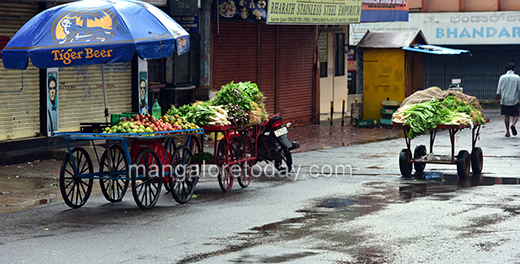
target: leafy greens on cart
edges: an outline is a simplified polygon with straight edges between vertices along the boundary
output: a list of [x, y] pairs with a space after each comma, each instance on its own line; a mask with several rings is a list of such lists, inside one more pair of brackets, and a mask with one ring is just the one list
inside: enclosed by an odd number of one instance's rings
[[268, 116], [264, 106], [264, 96], [255, 83], [247, 82], [241, 82], [237, 83], [231, 82], [222, 87], [218, 92], [214, 98], [206, 102], [198, 101], [190, 105], [184, 105], [179, 107], [171, 106], [167, 113], [169, 115], [177, 115], [185, 117], [187, 121], [202, 126], [210, 126], [215, 125], [220, 126], [233, 124], [238, 125], [258, 124], [267, 119]]
[[[419, 135], [426, 133], [430, 130], [435, 128], [439, 125], [470, 125], [483, 124], [486, 122], [482, 110], [475, 99], [460, 92], [449, 91], [442, 91], [445, 96], [440, 98], [433, 96], [430, 101], [405, 104], [406, 100], [396, 112], [392, 116], [392, 122], [410, 126], [409, 138], [412, 139]], [[472, 100], [464, 100], [469, 97]]]

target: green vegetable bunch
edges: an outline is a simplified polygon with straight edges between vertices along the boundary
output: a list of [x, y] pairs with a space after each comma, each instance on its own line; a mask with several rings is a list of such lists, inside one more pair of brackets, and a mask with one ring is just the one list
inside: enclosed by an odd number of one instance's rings
[[410, 126], [409, 134], [409, 138], [412, 139], [421, 134], [427, 133], [438, 125], [447, 124], [466, 124], [472, 122], [476, 124], [485, 124], [485, 119], [480, 111], [475, 106], [464, 101], [451, 94], [442, 100], [437, 99], [427, 102], [423, 102], [407, 106], [402, 108], [402, 113], [406, 120], [403, 124]]
[[167, 112], [167, 114], [172, 116], [177, 115], [185, 117], [188, 122], [196, 124], [200, 126], [204, 126], [208, 124], [209, 120], [209, 117], [215, 115], [215, 111], [209, 107], [209, 105], [203, 102], [198, 102], [190, 106], [189, 104], [181, 106], [177, 109], [173, 104]]
[[485, 119], [481, 111], [477, 109], [474, 105], [468, 103], [453, 95], [448, 95], [447, 97], [442, 100], [442, 104], [448, 108], [456, 112], [463, 113], [464, 113], [470, 116], [473, 123], [478, 124], [484, 124], [486, 120]]
[[244, 83], [239, 83], [235, 84], [232, 80], [232, 82], [222, 87], [218, 92], [215, 97], [210, 102], [211, 105], [236, 105], [240, 108], [246, 110], [251, 110], [252, 99], [250, 97], [250, 92], [246, 90], [250, 87]]
[[215, 106], [224, 105], [228, 111], [228, 119], [235, 124], [249, 124], [251, 117], [251, 113], [255, 111], [258, 107], [263, 108], [264, 96], [255, 83], [247, 82], [234, 83], [233, 81], [224, 86], [208, 104]]
[[440, 103], [438, 99], [431, 100], [433, 101], [423, 103], [419, 103], [412, 105], [407, 109], [402, 112], [407, 118], [403, 125], [410, 125], [409, 138], [412, 139], [430, 130], [435, 128], [439, 124], [444, 124], [452, 120], [453, 116], [453, 112], [446, 107]]

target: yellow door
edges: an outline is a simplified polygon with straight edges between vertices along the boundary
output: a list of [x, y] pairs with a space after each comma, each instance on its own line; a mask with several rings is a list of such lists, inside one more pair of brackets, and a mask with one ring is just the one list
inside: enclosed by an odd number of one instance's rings
[[363, 64], [363, 119], [373, 119], [379, 122], [382, 106], [381, 102], [388, 99], [391, 101], [403, 101], [405, 97], [405, 54], [403, 49], [370, 49], [364, 51]]

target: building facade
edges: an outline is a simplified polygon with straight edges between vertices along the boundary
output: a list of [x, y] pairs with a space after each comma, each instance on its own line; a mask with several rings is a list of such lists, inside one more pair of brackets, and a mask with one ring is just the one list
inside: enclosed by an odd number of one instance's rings
[[[464, 93], [477, 97], [481, 102], [494, 101], [498, 79], [505, 71], [505, 64], [510, 61], [519, 64], [520, 32], [518, 25], [520, 21], [520, 2], [512, 0], [470, 0], [458, 1], [436, 0], [418, 0], [409, 2], [410, 13], [408, 22], [394, 23], [389, 22], [352, 25], [350, 39], [351, 45], [356, 45], [368, 29], [372, 32], [410, 32], [421, 30], [429, 44], [471, 51], [473, 57], [460, 57], [424, 55], [422, 89], [435, 86], [445, 89], [455, 82], [459, 81]], [[358, 83], [363, 83], [362, 79], [358, 78]], [[362, 89], [362, 84], [358, 84], [358, 89]]]

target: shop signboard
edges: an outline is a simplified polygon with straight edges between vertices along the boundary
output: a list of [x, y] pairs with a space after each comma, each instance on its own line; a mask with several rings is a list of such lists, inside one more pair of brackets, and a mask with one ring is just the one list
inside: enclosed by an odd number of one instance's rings
[[50, 135], [54, 132], [59, 132], [59, 125], [58, 90], [58, 68], [47, 68], [47, 76], [46, 80], [47, 88], [47, 130], [47, 134]]
[[184, 28], [188, 33], [193, 34], [198, 34], [199, 32], [199, 18], [196, 14], [195, 16], [172, 16], [172, 18]]
[[362, 0], [361, 22], [375, 22], [398, 21], [408, 21], [408, 0]]
[[348, 57], [347, 70], [350, 71], [357, 71], [357, 67], [356, 63], [355, 54], [353, 53], [348, 53]]
[[139, 98], [138, 102], [139, 106], [139, 113], [143, 114], [147, 114], [149, 109], [148, 98], [148, 65], [146, 60], [141, 60], [143, 59], [138, 58], [138, 73], [139, 71], [138, 78], [139, 88], [137, 96], [137, 98]]
[[411, 32], [422, 31], [429, 44], [436, 45], [495, 45], [516, 44], [520, 43], [520, 11], [505, 11], [501, 12], [461, 12], [447, 13], [413, 13], [409, 15], [409, 22], [364, 23], [351, 25], [351, 31], [349, 43], [356, 46], [368, 29], [373, 32]]
[[268, 4], [267, 0], [218, 0], [219, 5], [218, 8], [220, 20], [234, 20], [238, 21], [261, 22], [266, 22], [267, 16], [267, 11]]
[[232, 20], [256, 22], [266, 22], [270, 24], [290, 24], [313, 25], [335, 25], [356, 23], [360, 23], [361, 11], [361, 0], [309, 0], [304, 2], [296, 0], [259, 0], [219, 0], [219, 14], [220, 20]]
[[198, 9], [199, 9], [201, 5], [200, 0], [177, 0], [175, 1], [171, 1], [170, 10], [170, 15], [175, 16], [193, 16], [198, 15]]
[[361, 15], [361, 0], [343, 0], [339, 1], [335, 0], [309, 0], [305, 1], [291, 0], [270, 0], [267, 12], [267, 23], [272, 24], [286, 24], [333, 25], [359, 23]]
[[[158, 6], [167, 6], [167, 0], [143, 0], [141, 1], [146, 2], [153, 5]], [[44, 2], [61, 3], [68, 2], [73, 2], [78, 0], [44, 0], [40, 2]]]

